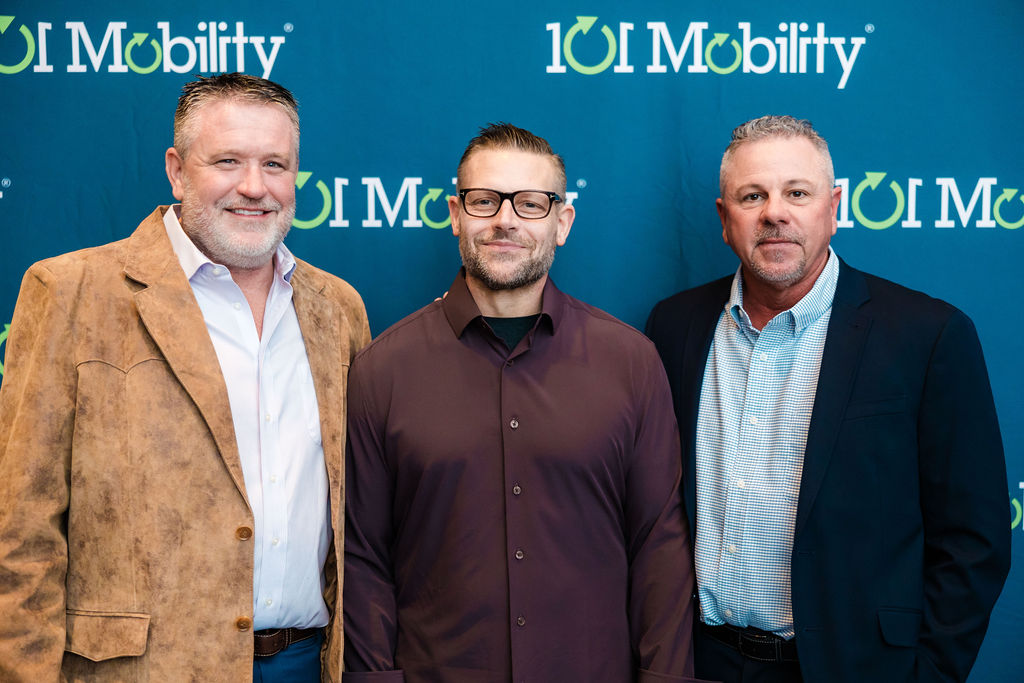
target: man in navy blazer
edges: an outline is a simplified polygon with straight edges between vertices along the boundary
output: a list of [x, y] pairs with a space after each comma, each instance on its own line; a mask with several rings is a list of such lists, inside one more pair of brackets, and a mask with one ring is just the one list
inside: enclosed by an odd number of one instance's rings
[[766, 116], [737, 127], [722, 162], [718, 207], [724, 238], [742, 262], [736, 274], [672, 296], [656, 305], [646, 326], [666, 365], [682, 437], [684, 496], [695, 546], [700, 622], [695, 632], [696, 676], [727, 681], [889, 682], [966, 680], [1009, 568], [1010, 546], [1004, 456], [993, 400], [979, 340], [970, 319], [951, 305], [849, 267], [830, 248], [840, 197], [826, 143], [808, 123], [786, 116]]

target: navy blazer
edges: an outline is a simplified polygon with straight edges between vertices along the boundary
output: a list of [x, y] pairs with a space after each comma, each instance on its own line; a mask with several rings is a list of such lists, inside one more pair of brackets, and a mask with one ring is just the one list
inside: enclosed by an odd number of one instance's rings
[[[806, 444], [791, 563], [792, 598], [797, 648], [803, 677], [807, 682], [922, 681], [964, 681], [976, 657], [993, 607], [1010, 568], [1010, 532], [1005, 463], [993, 399], [978, 337], [970, 318], [947, 303], [856, 270], [841, 262]], [[683, 487], [691, 534], [695, 517], [695, 440], [701, 384], [714, 331], [730, 292], [732, 276], [672, 296], [656, 305], [646, 327], [666, 365], [682, 439]]]

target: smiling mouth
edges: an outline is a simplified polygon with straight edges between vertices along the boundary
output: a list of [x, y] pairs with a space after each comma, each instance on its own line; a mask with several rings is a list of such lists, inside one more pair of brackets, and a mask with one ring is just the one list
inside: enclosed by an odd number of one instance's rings
[[235, 208], [229, 210], [232, 214], [240, 216], [261, 216], [270, 212], [266, 210], [256, 209], [251, 209]]

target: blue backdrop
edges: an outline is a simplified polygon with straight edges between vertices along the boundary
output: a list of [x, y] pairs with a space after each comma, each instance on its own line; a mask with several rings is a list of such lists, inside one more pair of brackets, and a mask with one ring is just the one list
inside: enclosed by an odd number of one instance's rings
[[163, 169], [177, 93], [192, 74], [240, 70], [280, 81], [300, 98], [303, 132], [296, 223], [287, 243], [296, 254], [349, 280], [363, 294], [375, 333], [445, 291], [459, 263], [444, 202], [463, 146], [486, 122], [506, 120], [545, 136], [565, 158], [577, 220], [568, 244], [559, 250], [553, 273], [561, 288], [640, 327], [655, 300], [732, 271], [736, 261], [721, 239], [715, 207], [719, 158], [734, 125], [766, 113], [789, 113], [812, 120], [829, 141], [844, 197], [834, 247], [850, 264], [947, 299], [974, 318], [986, 352], [1007, 452], [1015, 562], [971, 681], [1022, 681], [1024, 661], [1019, 639], [1024, 630], [1024, 461], [1022, 323], [1004, 300], [1024, 290], [1024, 175], [1019, 120], [1024, 98], [1024, 6], [1017, 0], [927, 4], [864, 0], [856, 4], [652, 1], [631, 4], [612, 1], [484, 3], [179, 2], [162, 9], [105, 0], [90, 3], [0, 0], [0, 223], [5, 245], [0, 272], [0, 320], [9, 322], [22, 273], [36, 259], [125, 237], [156, 204], [173, 202]]

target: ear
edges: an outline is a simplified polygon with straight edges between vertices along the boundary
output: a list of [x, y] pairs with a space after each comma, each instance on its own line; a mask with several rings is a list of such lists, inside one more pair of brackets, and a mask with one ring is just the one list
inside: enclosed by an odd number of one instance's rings
[[460, 235], [460, 228], [459, 224], [461, 207], [459, 196], [457, 195], [448, 195], [447, 199], [450, 216], [453, 235], [458, 236]]
[[835, 235], [837, 231], [837, 212], [841, 199], [842, 189], [839, 185], [832, 189], [831, 204], [831, 218], [832, 224], [831, 231], [831, 235]]
[[180, 202], [183, 197], [183, 169], [184, 161], [174, 147], [169, 147], [165, 154], [165, 169], [171, 185], [173, 196]]
[[716, 207], [722, 226], [722, 236], [723, 240], [727, 245], [731, 246], [726, 228], [726, 209], [722, 198], [716, 198]]
[[560, 246], [564, 245], [571, 230], [575, 215], [575, 208], [571, 205], [564, 204], [559, 207], [557, 219], [556, 246]]

